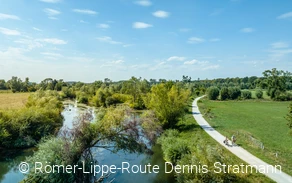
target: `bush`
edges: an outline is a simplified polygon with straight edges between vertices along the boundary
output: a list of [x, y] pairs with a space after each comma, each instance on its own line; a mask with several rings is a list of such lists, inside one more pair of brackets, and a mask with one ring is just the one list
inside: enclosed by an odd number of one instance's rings
[[276, 93], [274, 100], [281, 101], [288, 101], [292, 100], [292, 94], [287, 92], [276, 92], [275, 95]]
[[239, 88], [235, 87], [232, 87], [228, 89], [230, 99], [233, 100], [238, 99], [241, 95], [241, 90]]
[[21, 147], [19, 148], [29, 147], [35, 145], [42, 137], [46, 136], [51, 135], [57, 132], [62, 125], [63, 119], [61, 114], [62, 108], [62, 104], [58, 98], [56, 93], [52, 91], [41, 91], [36, 93], [35, 93], [29, 97], [26, 107], [18, 110], [6, 110], [2, 112], [0, 110], [0, 146], [3, 147], [10, 148]]
[[160, 138], [159, 136], [158, 143], [162, 145], [161, 146], [164, 156], [165, 159], [175, 164], [185, 155], [190, 154], [190, 149], [187, 142], [184, 141], [180, 139], [179, 132], [176, 130], [166, 130]]
[[262, 99], [263, 97], [263, 92], [261, 90], [257, 90], [256, 92], [256, 96], [258, 99]]
[[221, 100], [225, 100], [229, 98], [229, 94], [228, 89], [227, 87], [223, 87], [220, 91], [220, 96]]
[[208, 90], [207, 94], [209, 99], [212, 100], [216, 100], [218, 98], [219, 94], [219, 89], [216, 87], [210, 87]]
[[88, 100], [88, 95], [86, 93], [82, 92], [78, 92], [77, 95], [77, 99], [78, 103], [87, 104], [88, 104], [89, 98]]
[[242, 92], [242, 95], [243, 99], [251, 99], [252, 97], [252, 93], [249, 91], [246, 90]]

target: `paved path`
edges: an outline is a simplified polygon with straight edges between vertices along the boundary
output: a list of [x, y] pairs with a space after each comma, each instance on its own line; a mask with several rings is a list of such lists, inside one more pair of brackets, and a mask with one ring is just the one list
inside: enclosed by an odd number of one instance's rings
[[[204, 96], [196, 98], [193, 102], [192, 107], [192, 109], [193, 115], [199, 125], [213, 138], [220, 144], [238, 157], [244, 161], [248, 164], [257, 166], [257, 167], [261, 166], [261, 173], [263, 169], [262, 168], [264, 164], [265, 169], [264, 174], [274, 181], [281, 183], [292, 183], [292, 177], [289, 175], [279, 170], [268, 164], [251, 154], [249, 152], [242, 148], [238, 146], [234, 146], [232, 147], [226, 146], [223, 142], [225, 139], [225, 137], [214, 129], [208, 123], [202, 116], [202, 115], [199, 110], [197, 105], [197, 101], [204, 97]], [[229, 140], [229, 144], [231, 143]]]

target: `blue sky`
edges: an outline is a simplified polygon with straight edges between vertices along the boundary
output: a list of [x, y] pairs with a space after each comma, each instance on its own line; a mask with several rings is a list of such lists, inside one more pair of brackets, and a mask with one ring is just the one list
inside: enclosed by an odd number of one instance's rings
[[165, 0], [46, 0], [0, 0], [0, 78], [9, 79], [13, 76], [28, 77], [33, 81], [37, 82], [49, 77], [59, 79], [89, 82], [96, 80], [101, 80], [107, 77], [116, 80], [128, 79], [132, 76], [147, 78], [181, 79], [183, 75], [188, 75], [195, 79], [227, 77], [261, 76], [262, 72], [267, 69], [275, 68], [292, 71], [292, 0], [269, 1], [265, 0]]

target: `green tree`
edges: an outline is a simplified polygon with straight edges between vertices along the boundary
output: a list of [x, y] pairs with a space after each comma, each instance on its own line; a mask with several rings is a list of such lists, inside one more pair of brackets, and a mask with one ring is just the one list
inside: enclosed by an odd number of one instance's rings
[[258, 99], [262, 99], [263, 97], [263, 91], [261, 90], [257, 90], [256, 92], [256, 96]]
[[144, 99], [147, 108], [153, 110], [158, 118], [160, 122], [164, 127], [165, 128], [171, 128], [175, 127], [176, 123], [177, 123], [179, 118], [182, 117], [186, 109], [190, 93], [188, 90], [183, 89], [179, 88], [175, 85], [174, 85], [169, 89], [167, 89], [166, 85], [163, 83], [160, 84], [152, 86], [151, 91]]
[[249, 91], [246, 90], [242, 92], [242, 95], [243, 99], [251, 99], [252, 97], [252, 93]]
[[277, 99], [280, 95], [284, 94], [287, 88], [286, 83], [291, 76], [291, 73], [287, 72], [285, 72], [282, 70], [278, 70], [275, 68], [271, 69], [273, 70], [267, 70], [263, 72], [264, 77], [267, 84], [267, 94], [273, 99]]
[[237, 87], [230, 87], [229, 89], [228, 87], [229, 97], [232, 101], [233, 100], [238, 99], [241, 95], [241, 90]]
[[221, 88], [220, 92], [220, 96], [221, 100], [225, 100], [229, 98], [229, 92], [227, 87], [222, 87], [224, 88]]
[[215, 86], [211, 87], [207, 90], [207, 95], [210, 100], [216, 100], [217, 99], [219, 95], [219, 91], [218, 87], [213, 87]]

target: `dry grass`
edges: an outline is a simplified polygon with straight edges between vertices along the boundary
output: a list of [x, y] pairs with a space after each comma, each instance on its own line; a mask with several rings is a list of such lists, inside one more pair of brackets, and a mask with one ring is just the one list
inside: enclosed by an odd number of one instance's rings
[[28, 96], [31, 94], [29, 93], [1, 93], [0, 91], [0, 110], [3, 109], [18, 109], [24, 107], [26, 102], [27, 102]]

